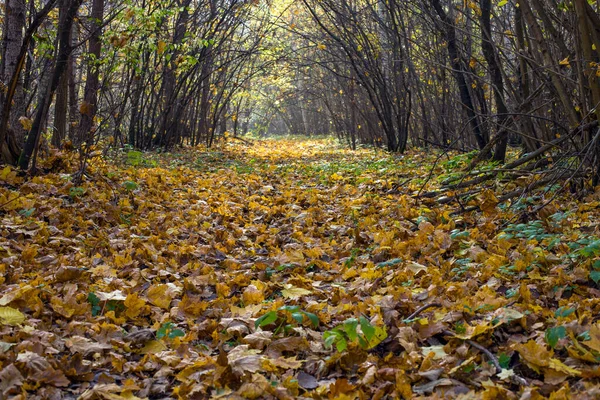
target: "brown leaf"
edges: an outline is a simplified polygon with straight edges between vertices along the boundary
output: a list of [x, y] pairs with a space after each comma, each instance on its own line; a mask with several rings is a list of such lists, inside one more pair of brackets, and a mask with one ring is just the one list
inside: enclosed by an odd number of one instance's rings
[[317, 388], [319, 385], [317, 379], [313, 376], [302, 371], [301, 371], [297, 374], [296, 378], [298, 382], [298, 383], [303, 389], [310, 390]]
[[236, 375], [241, 376], [247, 373], [254, 373], [262, 370], [262, 361], [265, 357], [258, 354], [261, 352], [259, 350], [249, 349], [249, 345], [239, 345], [230, 351], [227, 355], [228, 364]]
[[8, 398], [11, 394], [15, 394], [17, 390], [23, 383], [24, 379], [19, 370], [12, 364], [11, 364], [6, 367], [3, 367], [0, 371], [0, 392], [1, 398]]
[[92, 353], [100, 353], [105, 350], [112, 349], [112, 347], [110, 344], [106, 344], [94, 342], [84, 337], [78, 336], [73, 336], [65, 341], [65, 345], [70, 349], [72, 353], [81, 353], [85, 355]]

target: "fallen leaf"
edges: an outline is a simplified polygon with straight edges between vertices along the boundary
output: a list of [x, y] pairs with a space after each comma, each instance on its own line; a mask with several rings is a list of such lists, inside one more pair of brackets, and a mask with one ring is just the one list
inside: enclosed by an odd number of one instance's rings
[[0, 307], [0, 323], [4, 325], [9, 325], [13, 326], [22, 324], [26, 320], [26, 316], [18, 310], [10, 307]]
[[289, 284], [284, 285], [285, 289], [281, 291], [282, 295], [286, 298], [293, 299], [298, 299], [304, 296], [312, 294], [313, 293], [309, 290], [301, 288], [295, 287]]

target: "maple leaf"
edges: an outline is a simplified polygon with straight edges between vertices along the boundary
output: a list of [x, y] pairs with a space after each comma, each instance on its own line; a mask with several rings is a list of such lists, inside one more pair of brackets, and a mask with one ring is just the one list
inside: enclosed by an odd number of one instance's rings
[[284, 297], [292, 299], [297, 299], [303, 296], [310, 295], [312, 292], [306, 289], [295, 287], [290, 284], [287, 284], [283, 286], [286, 288], [281, 291], [281, 292]]

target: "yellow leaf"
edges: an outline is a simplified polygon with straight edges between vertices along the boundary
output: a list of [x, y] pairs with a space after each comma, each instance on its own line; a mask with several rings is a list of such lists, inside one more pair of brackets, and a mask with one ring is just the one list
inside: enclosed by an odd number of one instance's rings
[[1, 298], [0, 299], [0, 306], [4, 306], [15, 300], [23, 298], [25, 294], [29, 293], [33, 288], [29, 285], [25, 285], [25, 286], [18, 288], [18, 289], [11, 292], [7, 293]]
[[498, 199], [492, 191], [486, 188], [479, 197], [480, 207], [484, 214], [489, 215], [495, 213], [497, 204], [500, 203]]
[[416, 275], [420, 272], [423, 271], [427, 271], [427, 267], [423, 265], [416, 262], [409, 262], [406, 267]]
[[577, 376], [582, 375], [580, 371], [566, 365], [557, 359], [553, 358], [549, 360], [549, 367], [555, 370], [556, 371], [564, 373], [573, 376]]
[[168, 294], [168, 286], [165, 284], [160, 284], [151, 287], [148, 289], [147, 296], [148, 300], [154, 305], [159, 307], [163, 309], [168, 309], [170, 305], [172, 298]]
[[511, 377], [515, 375], [513, 370], [511, 369], [502, 369], [502, 371], [496, 375], [502, 380], [507, 380]]
[[466, 331], [465, 334], [459, 335], [456, 336], [462, 339], [470, 339], [488, 331], [494, 327], [487, 322], [485, 322], [481, 324], [474, 327], [470, 326], [466, 327]]
[[440, 359], [444, 359], [447, 355], [447, 354], [444, 349], [444, 346], [440, 345], [433, 345], [435, 346], [426, 347], [422, 347], [421, 349], [424, 356], [426, 356], [431, 353], [434, 353], [433, 359], [437, 360]]
[[595, 44], [592, 44], [592, 49], [595, 50], [597, 49], [595, 48], [597, 48]]
[[547, 350], [545, 346], [539, 344], [533, 340], [531, 340], [524, 344], [517, 344], [514, 346], [515, 350], [519, 352], [520, 356], [527, 362], [529, 366], [537, 372], [539, 372], [539, 367], [548, 367], [553, 353], [552, 351]]
[[300, 360], [296, 360], [296, 356], [287, 358], [281, 357], [273, 359], [263, 359], [263, 368], [270, 370], [274, 370], [268, 367], [276, 367], [284, 370], [295, 369], [301, 368], [304, 361]]
[[248, 285], [242, 294], [242, 298], [245, 304], [258, 304], [264, 301], [264, 293], [258, 289], [255, 285]]
[[153, 340], [151, 341], [150, 341], [141, 349], [139, 351], [140, 354], [154, 354], [158, 353], [167, 349], [167, 347], [161, 342], [157, 340]]
[[559, 62], [559, 65], [564, 66], [570, 66], [569, 57], [567, 57], [565, 58]]
[[581, 343], [584, 345], [595, 351], [600, 352], [600, 328], [597, 323], [589, 329], [590, 340], [584, 341]]
[[0, 307], [0, 322], [4, 325], [12, 325], [10, 326], [18, 325], [24, 322], [26, 318], [24, 314], [20, 312], [20, 311], [10, 307]]
[[146, 306], [146, 302], [138, 296], [138, 294], [134, 292], [127, 295], [126, 300], [125, 298], [124, 304], [126, 308], [125, 315], [133, 320], [141, 314], [145, 312]]
[[10, 166], [5, 166], [0, 173], [0, 180], [2, 180], [9, 184], [14, 184], [16, 180], [17, 176], [16, 172], [12, 170]]
[[310, 295], [312, 292], [306, 289], [295, 287], [289, 284], [287, 284], [286, 286], [285, 284], [285, 289], [281, 291], [283, 297], [293, 299], [297, 299], [301, 297], [306, 295]]
[[159, 55], [161, 55], [165, 52], [166, 48], [166, 44], [164, 41], [160, 40], [157, 45], [157, 51]]
[[114, 290], [116, 291], [108, 292], [100, 292], [100, 291], [96, 293], [97, 297], [102, 301], [121, 301], [126, 300], [126, 296], [123, 294], [121, 290]]
[[24, 130], [29, 131], [31, 130], [33, 124], [33, 120], [24, 116], [22, 116], [19, 118], [19, 122], [22, 126]]
[[0, 179], [4, 180], [8, 180], [7, 179], [11, 171], [11, 168], [8, 166], [6, 166], [0, 173]]

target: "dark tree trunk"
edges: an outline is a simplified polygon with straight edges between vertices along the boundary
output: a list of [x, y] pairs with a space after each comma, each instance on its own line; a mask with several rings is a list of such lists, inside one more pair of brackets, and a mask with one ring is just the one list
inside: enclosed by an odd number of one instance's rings
[[[2, 43], [0, 58], [0, 82], [10, 82], [15, 72], [19, 70], [19, 57], [22, 44], [26, 17], [26, 9], [24, 0], [7, 0], [5, 4], [6, 13], [4, 20]], [[12, 96], [8, 95], [10, 88], [0, 87], [0, 114], [7, 109], [5, 102], [14, 102], [16, 107], [11, 114], [9, 103], [7, 116], [2, 115], [2, 120], [7, 119], [7, 126], [0, 128], [0, 146], [1, 158], [5, 163], [12, 164], [16, 162], [24, 136], [24, 131], [19, 122], [19, 118], [25, 114], [24, 105], [24, 97], [22, 79], [17, 78], [16, 84], [12, 91]]]
[[492, 88], [496, 105], [497, 117], [497, 125], [498, 127], [496, 135], [499, 138], [492, 158], [496, 161], [504, 162], [508, 140], [508, 132], [505, 125], [508, 117], [508, 109], [505, 102], [504, 95], [504, 85], [499, 57], [493, 42], [490, 17], [491, 13], [491, 0], [481, 0], [480, 6], [481, 10], [481, 16], [480, 16], [482, 35], [482, 51], [488, 65], [492, 84]]
[[59, 35], [59, 49], [50, 85], [45, 89], [42, 104], [39, 105], [34, 121], [18, 163], [19, 167], [23, 170], [27, 170], [33, 157], [34, 164], [32, 167], [35, 169], [35, 161], [34, 152], [40, 139], [43, 124], [47, 117], [49, 107], [52, 97], [58, 86], [61, 76], [67, 68], [68, 59], [72, 49], [70, 38], [70, 34], [75, 17], [83, 0], [64, 0], [69, 2], [69, 6], [64, 21], [60, 24]]
[[101, 37], [102, 23], [104, 11], [104, 0], [93, 0], [92, 9], [90, 17], [91, 33], [89, 40], [88, 52], [91, 59], [88, 62], [88, 66], [86, 82], [83, 101], [80, 107], [81, 116], [78, 128], [77, 142], [80, 143], [88, 142], [89, 145], [94, 135], [93, 128], [94, 118], [97, 112], [97, 94], [99, 87], [99, 68], [98, 61], [101, 55]]
[[481, 127], [480, 119], [477, 115], [474, 108], [474, 104], [465, 78], [466, 68], [464, 61], [459, 53], [457, 45], [457, 40], [455, 27], [452, 20], [446, 13], [438, 0], [430, 0], [431, 4], [438, 15], [443, 25], [443, 30], [446, 37], [448, 53], [454, 76], [457, 82], [459, 90], [460, 99], [469, 119], [469, 122], [475, 138], [480, 149], [483, 149], [487, 143], [485, 138], [486, 136]]

